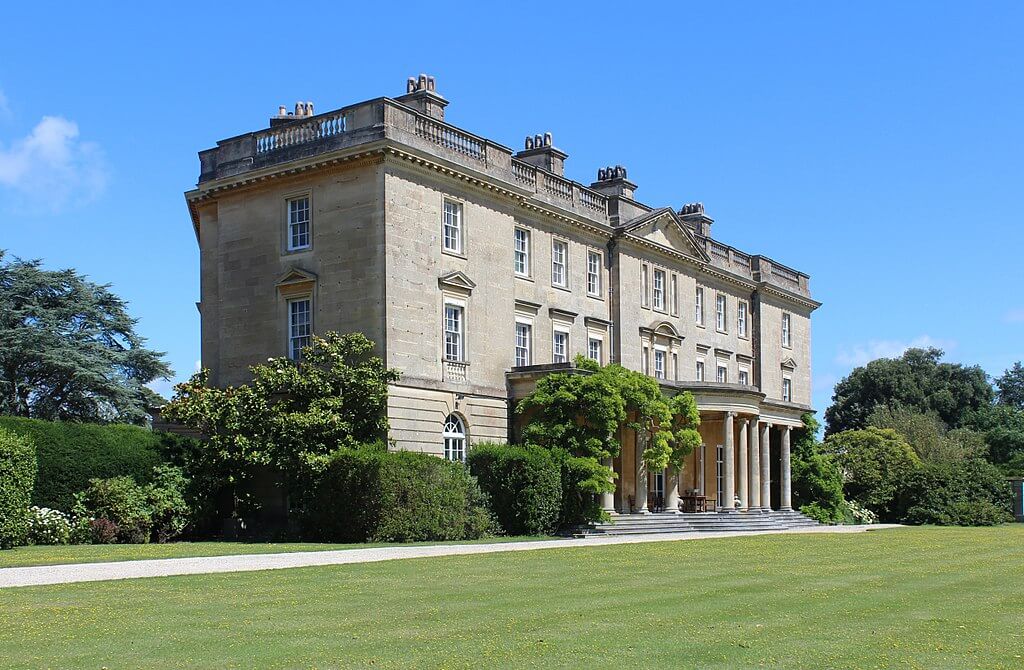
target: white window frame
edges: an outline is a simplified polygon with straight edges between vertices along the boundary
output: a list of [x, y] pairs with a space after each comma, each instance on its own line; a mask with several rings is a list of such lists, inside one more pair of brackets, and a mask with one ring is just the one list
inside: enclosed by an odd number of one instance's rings
[[747, 327], [749, 310], [747, 301], [739, 300], [737, 306], [737, 335], [744, 339], [747, 335]]
[[695, 323], [700, 326], [705, 326], [704, 300], [704, 287], [700, 286], [697, 286], [695, 292]]
[[782, 400], [786, 402], [793, 402], [792, 397], [792, 377], [784, 376], [782, 380]]
[[[296, 251], [310, 249], [312, 244], [312, 216], [311, 197], [309, 193], [287, 198], [285, 207], [286, 213], [286, 227], [287, 251]], [[305, 202], [305, 219], [293, 219], [293, 203], [298, 203]], [[295, 231], [304, 225], [304, 230]], [[301, 241], [304, 234], [305, 242]]]
[[[442, 317], [444, 360], [455, 362], [466, 362], [466, 304], [449, 299], [445, 299]], [[453, 313], [458, 316], [453, 330], [449, 310], [454, 310]]]
[[445, 460], [464, 462], [466, 457], [466, 451], [467, 436], [464, 421], [456, 414], [450, 414], [445, 420], [442, 432], [444, 455]]
[[706, 380], [706, 363], [704, 359], [697, 359], [696, 362], [695, 371], [696, 381], [702, 382]]
[[719, 362], [716, 366], [716, 383], [728, 383], [728, 366], [723, 364]]
[[442, 251], [459, 255], [464, 254], [464, 206], [462, 202], [444, 197], [442, 211]]
[[[291, 360], [300, 361], [302, 348], [311, 344], [313, 328], [312, 296], [304, 296], [291, 299], [287, 301], [288, 350], [288, 356]], [[306, 307], [304, 312], [305, 318], [304, 324], [296, 319], [302, 311], [295, 309], [304, 303]]]
[[597, 362], [598, 363], [603, 365], [603, 339], [592, 335], [588, 337], [588, 358]]
[[792, 322], [790, 313], [784, 312], [782, 313], [781, 328], [781, 334], [782, 346], [786, 348], [791, 348], [792, 342]]
[[727, 297], [724, 293], [718, 292], [716, 294], [716, 330], [723, 333], [727, 332], [727, 312], [728, 308], [727, 303]]
[[563, 288], [569, 288], [569, 283], [568, 275], [569, 271], [569, 243], [565, 240], [557, 238], [553, 238], [551, 248], [551, 284], [556, 287]]
[[[525, 320], [517, 319], [515, 325], [514, 366], [519, 367], [528, 366], [532, 364], [532, 322]], [[521, 329], [525, 329], [525, 337], [521, 337]]]
[[738, 376], [737, 383], [744, 385], [750, 385], [749, 380], [749, 370], [742, 368], [738, 370]]
[[[562, 326], [555, 326], [552, 331], [552, 363], [567, 363], [570, 359], [570, 348], [569, 344], [570, 338], [570, 333], [568, 329]], [[558, 350], [558, 344], [560, 337], [563, 338], [562, 347], [561, 355]]]
[[664, 270], [657, 268], [653, 269], [652, 292], [652, 301], [653, 309], [664, 312], [666, 308], [665, 289], [666, 291], [666, 274]]
[[520, 227], [516, 227], [514, 231], [514, 271], [517, 277], [531, 277], [530, 252], [532, 235], [530, 230]]
[[666, 375], [667, 353], [665, 350], [655, 346], [654, 353], [654, 375], [656, 379], [664, 380], [668, 377]]
[[587, 253], [587, 294], [592, 297], [601, 297], [602, 291], [601, 271], [603, 264], [603, 253], [590, 249]]
[[641, 263], [641, 275], [640, 279], [641, 285], [641, 305], [644, 309], [649, 307], [649, 266], [645, 263]]

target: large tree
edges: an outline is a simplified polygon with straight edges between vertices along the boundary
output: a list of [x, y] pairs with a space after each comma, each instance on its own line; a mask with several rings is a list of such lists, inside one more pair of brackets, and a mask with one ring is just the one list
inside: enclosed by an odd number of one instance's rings
[[146, 418], [146, 407], [158, 397], [145, 384], [172, 374], [161, 353], [145, 348], [145, 340], [135, 332], [137, 321], [129, 316], [126, 302], [111, 292], [109, 285], [96, 285], [74, 270], [44, 270], [39, 260], [5, 260], [5, 253], [0, 249], [0, 413], [54, 420], [140, 423]]
[[900, 358], [875, 360], [862, 367], [858, 367], [836, 385], [832, 404], [826, 411], [827, 435], [848, 430], [858, 430], [866, 427], [870, 416], [879, 406], [902, 407], [937, 416], [949, 427], [959, 427], [968, 414], [989, 405], [993, 398], [993, 391], [986, 374], [980, 367], [940, 362], [944, 352], [935, 348], [907, 350]]
[[1024, 410], [1024, 368], [1019, 360], [1011, 368], [1006, 370], [1003, 375], [995, 379], [995, 383], [998, 390], [997, 395], [999, 404], [1010, 406], [1020, 410]]

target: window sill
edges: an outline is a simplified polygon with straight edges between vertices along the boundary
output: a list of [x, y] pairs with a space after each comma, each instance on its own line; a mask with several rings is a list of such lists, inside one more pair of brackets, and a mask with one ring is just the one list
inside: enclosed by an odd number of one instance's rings
[[515, 279], [517, 279], [533, 283], [535, 281], [533, 277], [529, 275], [514, 274]]
[[313, 250], [312, 246], [308, 246], [300, 248], [292, 249], [285, 249], [281, 252], [283, 256], [289, 256], [302, 254], [312, 252]]
[[442, 254], [448, 256], [461, 259], [462, 260], [469, 260], [465, 252], [458, 252], [447, 250], [442, 248]]
[[604, 299], [603, 295], [597, 294], [588, 293], [586, 297], [597, 300], [604, 301]]
[[552, 284], [551, 287], [558, 290], [568, 292], [566, 293], [571, 293], [571, 289], [567, 286], [563, 286], [555, 284]]
[[694, 325], [698, 328], [704, 329], [706, 328], [705, 324], [699, 322]]

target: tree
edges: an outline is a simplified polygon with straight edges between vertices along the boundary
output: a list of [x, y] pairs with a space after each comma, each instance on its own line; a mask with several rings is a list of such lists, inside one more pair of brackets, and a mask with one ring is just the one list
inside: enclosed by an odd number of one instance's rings
[[52, 420], [140, 423], [147, 418], [146, 409], [157, 396], [144, 385], [156, 379], [166, 379], [173, 374], [163, 359], [163, 353], [146, 349], [145, 340], [134, 331], [138, 320], [129, 317], [126, 303], [111, 292], [108, 285], [96, 285], [72, 269], [56, 271], [43, 270], [40, 260], [4, 262], [5, 253], [0, 249], [0, 413]]
[[887, 521], [896, 520], [895, 500], [900, 488], [910, 473], [920, 466], [920, 460], [906, 441], [894, 430], [869, 427], [863, 430], [846, 431], [829, 436], [823, 444], [824, 451], [835, 457], [843, 473], [845, 498], [856, 502], [877, 513], [881, 519]]
[[987, 458], [995, 464], [1005, 464], [1019, 456], [1024, 459], [1024, 410], [1005, 404], [995, 404], [970, 413], [965, 419], [965, 424], [972, 429], [981, 433], [987, 446]]
[[1002, 375], [995, 380], [995, 384], [998, 390], [997, 392], [998, 402], [1002, 405], [1006, 405], [1020, 410], [1024, 410], [1024, 366], [1018, 361]]
[[980, 367], [940, 362], [944, 352], [936, 348], [907, 350], [900, 358], [875, 360], [862, 367], [858, 367], [836, 385], [832, 405], [826, 410], [827, 435], [849, 430], [858, 430], [867, 427], [870, 414], [880, 405], [912, 409], [924, 414], [935, 413], [948, 427], [959, 427], [967, 413], [989, 405], [994, 396], [986, 374]]
[[794, 430], [792, 434], [791, 457], [792, 489], [793, 505], [800, 511], [826, 523], [839, 523], [845, 519], [847, 510], [843, 493], [843, 478], [842, 473], [834, 457], [822, 452], [821, 445], [816, 438], [819, 427], [817, 420], [809, 413], [805, 413], [802, 418], [804, 424], [802, 428]]
[[949, 462], [982, 456], [988, 451], [982, 433], [966, 428], [948, 429], [941, 419], [935, 414], [926, 414], [904, 407], [892, 407], [880, 404], [868, 417], [868, 424], [875, 427], [892, 429], [904, 437], [922, 461], [931, 462]]

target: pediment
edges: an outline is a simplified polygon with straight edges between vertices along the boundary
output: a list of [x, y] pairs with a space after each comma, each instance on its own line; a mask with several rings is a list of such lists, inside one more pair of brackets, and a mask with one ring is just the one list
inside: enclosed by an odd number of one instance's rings
[[790, 357], [783, 360], [781, 364], [781, 368], [788, 370], [795, 370], [797, 366], [793, 358]]
[[281, 287], [312, 282], [317, 281], [317, 275], [309, 271], [298, 268], [291, 268], [279, 277], [275, 284], [277, 287]]
[[627, 223], [624, 228], [627, 235], [651, 244], [666, 248], [677, 253], [706, 262], [711, 259], [697, 242], [692, 232], [682, 221], [674, 210], [666, 207], [652, 211]]
[[680, 341], [684, 338], [673, 325], [668, 321], [656, 321], [649, 326], [640, 328], [640, 333], [652, 336], [662, 336], [676, 341]]
[[469, 293], [475, 288], [475, 283], [464, 273], [460, 271], [453, 271], [439, 277], [438, 282], [440, 286], [447, 288]]

